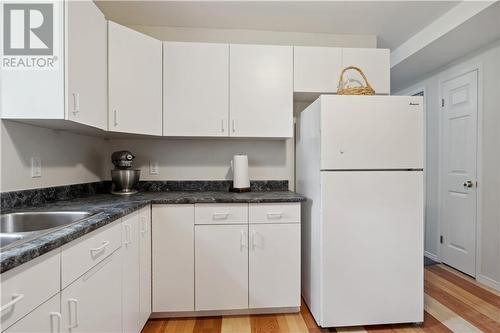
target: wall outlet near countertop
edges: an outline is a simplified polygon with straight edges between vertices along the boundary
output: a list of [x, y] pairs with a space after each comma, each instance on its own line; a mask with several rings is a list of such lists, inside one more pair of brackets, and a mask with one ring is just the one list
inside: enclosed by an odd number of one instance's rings
[[42, 176], [42, 163], [40, 158], [36, 157], [32, 157], [31, 160], [31, 177], [34, 178], [38, 178]]
[[159, 166], [158, 162], [150, 161], [149, 167], [150, 166], [149, 170], [149, 174], [152, 175], [159, 175]]

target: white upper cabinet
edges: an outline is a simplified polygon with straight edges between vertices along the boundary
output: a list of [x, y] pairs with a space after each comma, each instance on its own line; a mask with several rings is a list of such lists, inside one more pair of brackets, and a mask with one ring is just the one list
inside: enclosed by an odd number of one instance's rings
[[342, 64], [342, 49], [333, 47], [320, 47], [296, 46], [294, 49], [294, 92], [328, 92], [332, 93], [336, 91]]
[[164, 132], [164, 136], [228, 136], [229, 98], [229, 44], [173, 42], [164, 42], [164, 49]]
[[68, 112], [68, 119], [73, 121], [103, 129], [107, 129], [107, 24], [104, 16], [92, 1], [68, 1], [66, 5], [67, 21], [67, 47], [68, 61], [66, 65], [68, 80], [67, 90]]
[[[104, 16], [92, 1], [66, 2], [52, 1], [54, 29], [53, 51], [41, 63], [54, 64], [38, 69], [29, 68], [21, 69], [2, 69], [2, 91], [1, 106], [3, 119], [46, 120], [68, 120], [106, 130], [107, 124], [106, 80], [107, 66], [107, 30]], [[53, 122], [52, 125], [56, 127], [64, 123]]]
[[230, 44], [230, 136], [239, 137], [279, 137], [284, 138], [293, 136], [293, 51], [291, 46], [261, 45], [254, 45]]
[[[390, 49], [362, 48], [342, 48], [342, 67], [355, 66], [361, 69], [365, 74], [370, 84], [375, 91], [376, 94], [390, 94]], [[347, 71], [347, 77], [364, 83], [363, 78], [355, 71]]]
[[[360, 68], [366, 75], [370, 84], [377, 94], [390, 94], [390, 51], [387, 49], [365, 48], [348, 48], [294, 46], [294, 86], [295, 98], [299, 100], [303, 99], [312, 100], [322, 93], [336, 93], [341, 72], [344, 67], [353, 66]], [[351, 70], [346, 72], [345, 78], [355, 80], [364, 83], [362, 77], [356, 72]]]
[[113, 131], [139, 134], [162, 135], [162, 42], [153, 38], [113, 22], [109, 21], [108, 30], [108, 71], [109, 93], [109, 130]]

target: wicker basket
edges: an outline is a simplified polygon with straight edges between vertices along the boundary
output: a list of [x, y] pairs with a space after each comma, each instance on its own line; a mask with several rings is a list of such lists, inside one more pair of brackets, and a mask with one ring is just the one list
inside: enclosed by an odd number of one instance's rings
[[[374, 90], [369, 83], [365, 75], [359, 67], [350, 66], [343, 69], [340, 76], [338, 85], [337, 94], [340, 95], [374, 95], [375, 91]], [[365, 86], [355, 87], [345, 87], [346, 82], [345, 82], [343, 77], [344, 73], [349, 70], [354, 70], [360, 73], [363, 78], [365, 82]]]

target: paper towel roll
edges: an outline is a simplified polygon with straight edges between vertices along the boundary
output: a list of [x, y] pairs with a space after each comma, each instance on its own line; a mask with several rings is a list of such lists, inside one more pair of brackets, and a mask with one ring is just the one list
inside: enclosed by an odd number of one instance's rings
[[250, 186], [248, 170], [248, 155], [238, 154], [233, 156], [233, 160], [231, 162], [232, 167], [233, 171], [233, 187], [236, 189], [249, 188]]

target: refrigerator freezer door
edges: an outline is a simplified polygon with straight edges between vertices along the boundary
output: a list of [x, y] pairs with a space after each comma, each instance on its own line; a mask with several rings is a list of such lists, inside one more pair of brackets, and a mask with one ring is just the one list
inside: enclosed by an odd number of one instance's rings
[[339, 171], [321, 173], [323, 215], [322, 220], [322, 312], [321, 325], [325, 327], [414, 322], [423, 322], [423, 173], [419, 171]]
[[423, 148], [424, 138], [422, 97], [392, 96], [331, 96], [321, 96], [321, 170], [343, 170], [400, 169], [423, 169]]

